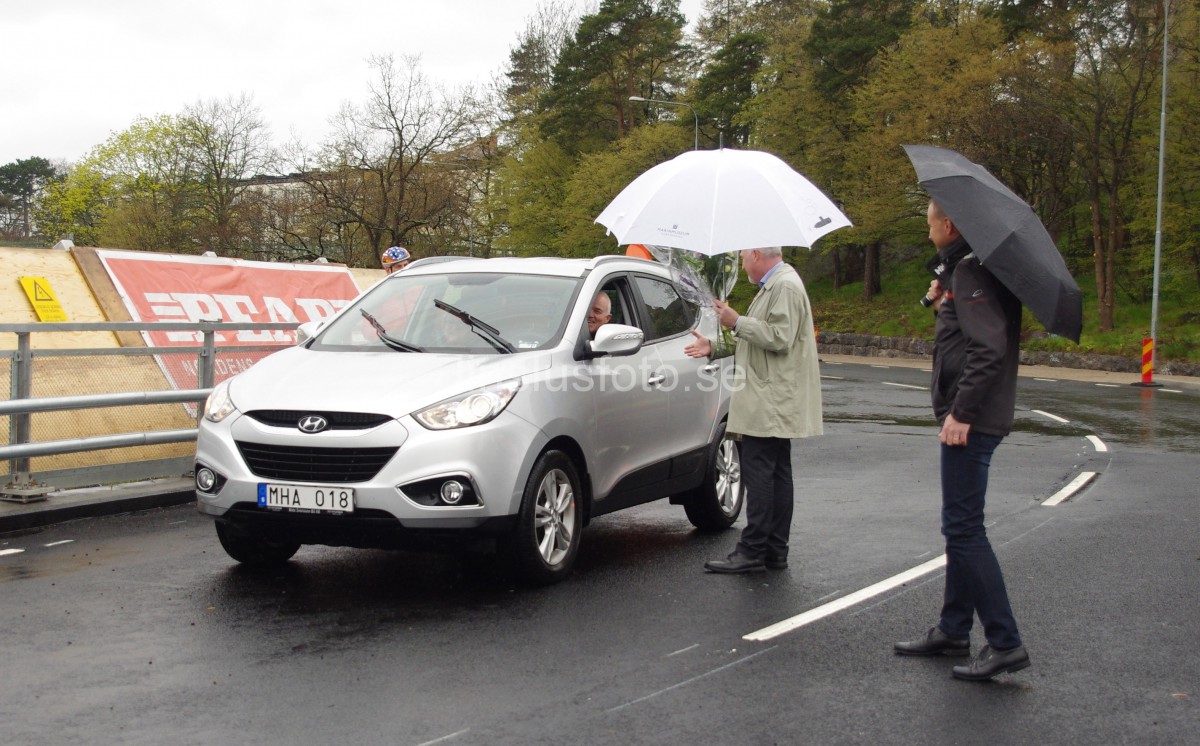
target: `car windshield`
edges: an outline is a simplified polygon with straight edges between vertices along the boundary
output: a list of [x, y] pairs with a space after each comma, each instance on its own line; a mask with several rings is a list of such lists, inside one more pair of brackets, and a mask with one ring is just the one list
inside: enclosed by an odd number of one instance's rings
[[540, 349], [555, 343], [565, 326], [566, 316], [580, 281], [575, 278], [533, 275], [478, 273], [401, 274], [380, 283], [338, 318], [313, 341], [312, 349], [371, 350], [391, 349], [401, 353], [500, 354]]

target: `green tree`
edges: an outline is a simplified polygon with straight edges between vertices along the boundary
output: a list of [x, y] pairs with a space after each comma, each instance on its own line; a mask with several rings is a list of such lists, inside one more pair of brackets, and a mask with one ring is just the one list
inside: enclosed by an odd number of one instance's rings
[[1129, 192], [1144, 175], [1138, 173], [1140, 144], [1146, 140], [1156, 119], [1152, 114], [1152, 96], [1158, 90], [1162, 23], [1156, 14], [1162, 6], [1155, 0], [1093, 0], [1077, 18], [1070, 41], [1057, 46], [1051, 60], [1070, 55], [1071, 67], [1060, 65], [1048, 71], [1048, 99], [1073, 134], [1076, 160], [1084, 176], [1090, 249], [1093, 255], [1100, 331], [1112, 331], [1119, 272], [1128, 272], [1136, 255], [1129, 243], [1131, 208], [1137, 199]]
[[540, 3], [518, 36], [517, 44], [510, 52], [500, 103], [504, 113], [503, 118], [511, 124], [530, 119], [539, 111], [541, 100], [552, 84], [554, 68], [577, 23], [577, 19], [563, 4]]
[[[858, 187], [857, 176], [847, 169], [845, 159], [849, 144], [856, 132], [849, 95], [832, 100], [818, 92], [815, 80], [820, 64], [807, 49], [819, 5], [810, 0], [771, 0], [755, 9], [766, 27], [771, 29], [763, 66], [756, 80], [756, 93], [736, 120], [752, 124], [752, 144], [778, 155], [843, 204], [843, 211], [857, 223], [854, 205], [845, 200]], [[838, 231], [822, 239], [816, 251], [801, 254], [803, 261], [812, 264], [829, 259], [834, 287], [862, 277], [865, 249], [852, 232]]]
[[767, 42], [764, 36], [755, 32], [744, 32], [732, 36], [717, 51], [696, 82], [693, 89], [694, 107], [702, 123], [714, 122], [730, 147], [744, 146], [749, 142], [753, 123], [738, 116], [755, 94], [754, 82], [763, 64]]
[[38, 227], [38, 233], [51, 243], [67, 238], [82, 246], [101, 246], [101, 230], [110, 210], [114, 195], [113, 183], [104, 175], [93, 155], [68, 168], [64, 178], [52, 182], [45, 188], [42, 198], [33, 209], [34, 220]]
[[100, 240], [106, 245], [143, 250], [201, 254], [203, 248], [196, 239], [194, 230], [199, 216], [200, 195], [195, 160], [190, 149], [186, 125], [179, 116], [162, 115], [152, 118], [139, 118], [128, 128], [113, 135], [94, 151], [91, 161], [111, 183], [112, 200], [101, 225]]
[[558, 242], [557, 256], [590, 256], [622, 252], [613, 236], [607, 234], [606, 229], [593, 221], [628, 183], [646, 170], [676, 156], [691, 143], [690, 133], [685, 137], [679, 128], [667, 123], [660, 123], [640, 127], [609, 150], [583, 155], [578, 167], [567, 181], [560, 219], [565, 228]]
[[498, 247], [507, 252], [527, 256], [556, 256], [562, 245], [561, 238], [566, 229], [563, 207], [569, 178], [576, 169], [576, 160], [554, 140], [536, 140], [526, 144], [517, 152], [504, 159], [497, 174], [496, 187], [491, 196], [493, 209], [506, 226], [506, 231], [496, 239]]
[[[903, 237], [906, 243], [920, 238], [922, 212], [927, 198], [917, 185], [915, 174], [900, 145], [907, 143], [944, 145], [977, 159], [975, 134], [991, 117], [995, 101], [1005, 99], [1003, 84], [1010, 60], [1005, 48], [1003, 28], [997, 21], [968, 12], [952, 26], [919, 25], [903, 36], [897, 46], [880, 54], [877, 68], [853, 94], [857, 133], [847, 150], [846, 167], [851, 178], [845, 183], [844, 199], [851, 205], [855, 227], [849, 232], [865, 245], [876, 247], [876, 257], [887, 243]], [[879, 271], [868, 263], [869, 271]]]
[[[1163, 287], [1178, 292], [1189, 287], [1200, 288], [1200, 5], [1193, 3], [1172, 3], [1170, 47], [1174, 51], [1168, 72], [1166, 171], [1162, 247]], [[1149, 237], [1153, 230], [1149, 224], [1157, 208], [1157, 188], [1147, 190], [1139, 210], [1143, 218], [1143, 234]], [[1157, 176], [1158, 141], [1156, 133], [1147, 149], [1147, 160], [1154, 162], [1145, 170]]]
[[704, 0], [702, 12], [695, 25], [696, 48], [706, 58], [712, 57], [722, 48], [728, 46], [734, 37], [744, 34], [756, 34], [767, 36], [768, 30], [762, 21], [761, 14], [755, 12], [756, 0]]
[[914, 0], [833, 0], [818, 11], [805, 47], [818, 63], [814, 81], [817, 90], [828, 99], [837, 100], [861, 83], [866, 76], [871, 63], [880, 52], [893, 46], [911, 25]]
[[32, 236], [31, 214], [38, 195], [50, 184], [61, 176], [56, 168], [47, 159], [37, 156], [26, 159], [22, 159], [0, 166], [0, 199], [4, 199], [7, 207], [19, 215], [20, 237], [26, 239]]
[[680, 75], [685, 65], [688, 51], [682, 41], [683, 17], [678, 11], [678, 0], [603, 0], [595, 14], [584, 16], [571, 40], [567, 43], [554, 67], [551, 87], [543, 98], [541, 109], [546, 115], [540, 123], [541, 136], [553, 139], [566, 151], [573, 154], [598, 150], [628, 133], [635, 125], [637, 112], [627, 99], [636, 94], [648, 98], [668, 96], [681, 87]]

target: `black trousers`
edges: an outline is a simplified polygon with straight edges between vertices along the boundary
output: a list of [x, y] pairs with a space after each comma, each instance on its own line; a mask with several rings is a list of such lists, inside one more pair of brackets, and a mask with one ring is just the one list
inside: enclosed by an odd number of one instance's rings
[[747, 490], [746, 501], [746, 513], [747, 525], [743, 531], [736, 550], [746, 556], [757, 558], [786, 558], [794, 503], [794, 495], [790, 439], [748, 436], [743, 436], [739, 443], [742, 478]]

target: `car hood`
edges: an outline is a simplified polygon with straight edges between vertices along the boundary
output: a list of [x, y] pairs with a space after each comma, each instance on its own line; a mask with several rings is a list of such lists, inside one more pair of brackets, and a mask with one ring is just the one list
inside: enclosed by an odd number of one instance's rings
[[263, 409], [372, 412], [399, 417], [472, 389], [544, 370], [550, 366], [552, 356], [548, 351], [505, 355], [453, 355], [386, 351], [370, 352], [317, 351], [294, 347], [268, 356], [230, 381], [230, 397], [241, 412]]

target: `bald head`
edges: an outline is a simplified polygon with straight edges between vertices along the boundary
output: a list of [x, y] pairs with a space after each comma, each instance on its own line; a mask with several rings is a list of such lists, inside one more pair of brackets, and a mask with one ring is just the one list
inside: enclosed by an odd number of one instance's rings
[[587, 315], [586, 320], [587, 325], [590, 335], [594, 336], [598, 328], [611, 320], [611, 300], [607, 293], [601, 291], [595, 297]]

